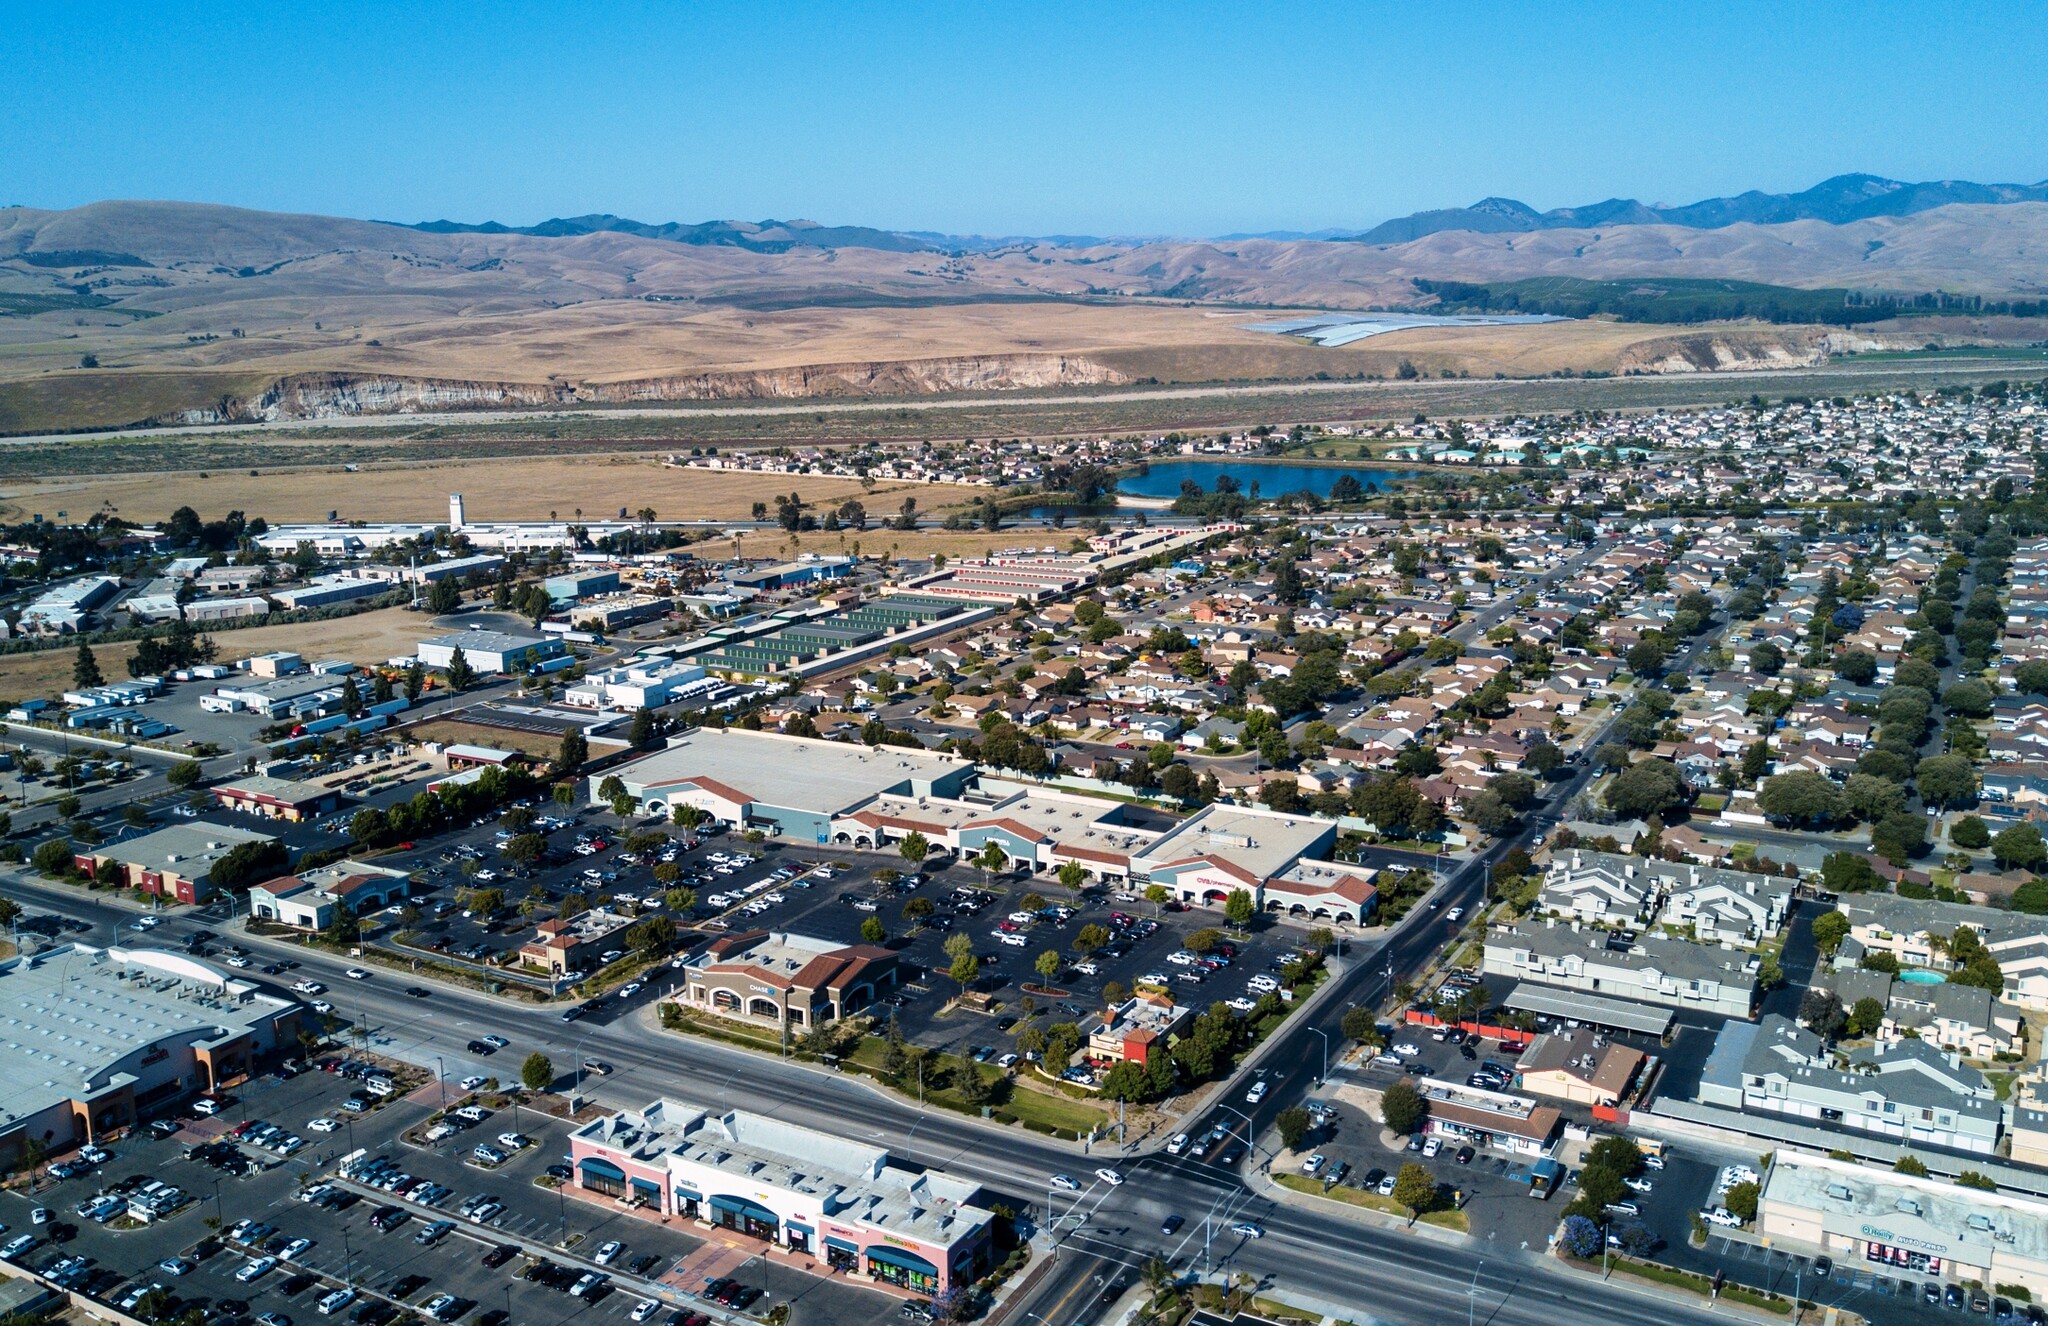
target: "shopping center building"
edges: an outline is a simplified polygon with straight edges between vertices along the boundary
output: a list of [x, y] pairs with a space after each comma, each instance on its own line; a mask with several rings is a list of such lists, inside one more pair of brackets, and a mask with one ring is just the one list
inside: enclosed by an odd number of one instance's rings
[[977, 1203], [978, 1185], [893, 1161], [887, 1150], [745, 1111], [720, 1112], [664, 1098], [633, 1112], [620, 1112], [592, 1122], [571, 1133], [571, 1158], [579, 1188], [721, 1230], [811, 1254], [841, 1273], [880, 1280], [930, 1297], [972, 1282], [993, 1265], [992, 1212]]
[[221, 1090], [246, 1078], [264, 1055], [295, 1045], [302, 1007], [198, 960], [165, 950], [66, 944], [32, 956], [0, 960], [0, 1064], [0, 1162], [17, 1155], [30, 1139], [40, 1144], [48, 1156], [83, 1142], [104, 1140], [197, 1092]]
[[2003, 1286], [2023, 1286], [2037, 1302], [2048, 1296], [2048, 1201], [2005, 1191], [1989, 1191], [1871, 1167], [1825, 1155], [1779, 1148], [1766, 1178], [1758, 1207], [1757, 1232], [1775, 1246], [1830, 1254], [1844, 1263], [1882, 1274], [1899, 1274], [1966, 1284], [1976, 1282], [1988, 1292], [2008, 1293]]

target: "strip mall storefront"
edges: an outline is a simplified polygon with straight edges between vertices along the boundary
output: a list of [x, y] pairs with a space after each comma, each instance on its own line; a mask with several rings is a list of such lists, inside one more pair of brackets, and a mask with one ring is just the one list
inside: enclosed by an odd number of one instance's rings
[[732, 1177], [671, 1157], [667, 1168], [655, 1168], [618, 1153], [599, 1150], [582, 1138], [571, 1138], [577, 1185], [630, 1206], [643, 1206], [729, 1232], [817, 1256], [838, 1273], [865, 1276], [921, 1295], [935, 1296], [956, 1283], [968, 1284], [991, 1268], [991, 1233], [985, 1224], [967, 1230], [948, 1248], [856, 1222], [840, 1221], [821, 1214], [816, 1195], [761, 1188], [735, 1189]]

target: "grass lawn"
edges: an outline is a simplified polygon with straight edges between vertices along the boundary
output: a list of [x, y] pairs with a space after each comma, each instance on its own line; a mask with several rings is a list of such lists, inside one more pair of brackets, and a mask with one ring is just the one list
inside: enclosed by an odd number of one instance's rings
[[[1401, 1217], [1407, 1217], [1407, 1209], [1390, 1198], [1349, 1185], [1337, 1185], [1326, 1190], [1320, 1181], [1296, 1174], [1280, 1173], [1273, 1176], [1278, 1183], [1290, 1189]], [[1458, 1210], [1428, 1212], [1419, 1217], [1420, 1222], [1461, 1233], [1470, 1233], [1470, 1222], [1465, 1212]]]

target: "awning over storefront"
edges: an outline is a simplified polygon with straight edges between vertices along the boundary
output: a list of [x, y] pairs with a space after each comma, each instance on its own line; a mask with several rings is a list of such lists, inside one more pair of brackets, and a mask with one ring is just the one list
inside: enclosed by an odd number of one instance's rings
[[654, 1181], [632, 1176], [628, 1181], [632, 1187], [658, 1196], [660, 1192], [660, 1184]]
[[586, 1157], [579, 1163], [586, 1176], [602, 1178], [623, 1183], [626, 1178], [625, 1172], [619, 1167], [605, 1160], [594, 1157]]
[[876, 1246], [866, 1249], [866, 1255], [871, 1262], [878, 1262], [912, 1272], [933, 1276], [938, 1275], [938, 1268], [924, 1259], [902, 1249]]
[[702, 1194], [684, 1185], [679, 1184], [674, 1187], [674, 1195], [680, 1200], [701, 1202], [703, 1199]]
[[710, 1199], [710, 1206], [715, 1211], [748, 1217], [757, 1221], [778, 1226], [783, 1222], [777, 1213], [757, 1203], [744, 1198], [716, 1195]]
[[797, 1234], [806, 1237], [813, 1237], [815, 1232], [812, 1227], [799, 1223], [791, 1222], [786, 1225], [787, 1231], [792, 1234]]
[[824, 1243], [825, 1247], [836, 1249], [850, 1253], [859, 1253], [859, 1247], [855, 1243], [833, 1236], [826, 1236]]

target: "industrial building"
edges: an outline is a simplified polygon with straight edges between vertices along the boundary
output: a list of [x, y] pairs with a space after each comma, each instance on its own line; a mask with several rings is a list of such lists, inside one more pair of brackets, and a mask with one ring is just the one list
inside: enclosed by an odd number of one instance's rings
[[47, 1153], [107, 1137], [197, 1092], [222, 1090], [249, 1076], [262, 1056], [295, 1044], [301, 1008], [294, 1002], [263, 994], [259, 987], [190, 957], [152, 948], [66, 944], [29, 957], [0, 961], [0, 1055], [10, 1070], [0, 1078], [0, 1156], [18, 1157], [31, 1139]]
[[854, 559], [846, 557], [808, 557], [799, 560], [757, 569], [730, 573], [726, 578], [733, 585], [758, 592], [768, 592], [845, 577], [854, 567]]
[[516, 673], [544, 660], [566, 654], [568, 648], [561, 640], [535, 635], [516, 634], [482, 629], [472, 629], [421, 642], [417, 647], [417, 658], [425, 666], [445, 671], [459, 649], [471, 669], [480, 673]]
[[620, 591], [622, 585], [620, 573], [612, 569], [574, 571], [545, 579], [541, 585], [557, 605]]
[[331, 575], [312, 579], [299, 586], [271, 590], [268, 596], [285, 610], [313, 609], [376, 596], [391, 592], [392, 586], [380, 580], [348, 575]]
[[111, 601], [119, 592], [120, 580], [105, 576], [87, 576], [44, 590], [22, 612], [16, 629], [23, 633], [67, 633], [79, 631], [91, 624], [97, 610]]
[[590, 778], [587, 793], [593, 804], [604, 804], [598, 790], [605, 777], [617, 777], [643, 813], [665, 813], [682, 804], [691, 804], [715, 821], [738, 829], [759, 828], [802, 843], [830, 842], [833, 822], [881, 794], [956, 797], [974, 777], [975, 765], [962, 759], [891, 746], [876, 747], [744, 730], [697, 729], [674, 739], [663, 749]]
[[583, 680], [565, 689], [563, 703], [574, 707], [598, 710], [634, 710], [661, 707], [675, 700], [716, 688], [721, 684], [709, 678], [703, 666], [651, 656], [644, 656], [623, 666], [587, 673]]
[[717, 1111], [672, 1100], [659, 1100], [635, 1112], [620, 1112], [592, 1122], [571, 1133], [571, 1161], [579, 1187], [652, 1208], [662, 1215], [705, 1221], [724, 1231], [807, 1254], [850, 1276], [862, 1276], [930, 1297], [971, 1283], [991, 1268], [993, 1212], [980, 1204], [977, 1184], [897, 1162], [883, 1148], [742, 1110]]

